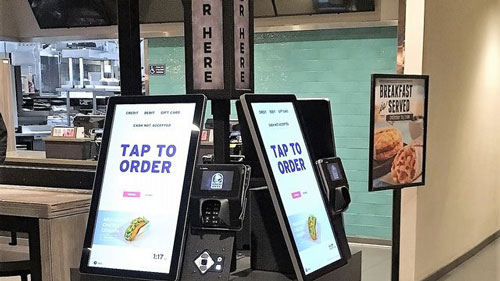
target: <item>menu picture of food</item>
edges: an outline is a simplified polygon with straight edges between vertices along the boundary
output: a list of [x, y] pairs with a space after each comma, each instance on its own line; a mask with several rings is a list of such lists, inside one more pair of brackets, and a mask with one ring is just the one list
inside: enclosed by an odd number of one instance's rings
[[373, 74], [372, 79], [371, 116], [371, 123], [369, 169], [369, 190], [373, 191], [425, 185], [425, 149], [427, 114], [428, 76]]
[[402, 136], [399, 130], [395, 128], [389, 127], [382, 128], [376, 129], [374, 139], [375, 152], [374, 157], [375, 160], [383, 161], [393, 157], [403, 148], [403, 143]]
[[317, 220], [315, 216], [311, 215], [308, 218], [308, 227], [310, 238], [314, 241], [318, 240], [317, 239]]
[[124, 237], [126, 240], [131, 242], [135, 240], [137, 236], [143, 233], [149, 226], [149, 221], [144, 217], [138, 217], [131, 222], [124, 235]]

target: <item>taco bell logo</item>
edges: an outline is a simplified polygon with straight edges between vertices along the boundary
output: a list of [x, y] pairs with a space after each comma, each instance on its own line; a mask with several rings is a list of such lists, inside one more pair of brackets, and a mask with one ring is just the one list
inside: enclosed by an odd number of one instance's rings
[[223, 188], [224, 178], [223, 174], [221, 173], [216, 173], [212, 176], [211, 181], [210, 188], [213, 189], [218, 190]]

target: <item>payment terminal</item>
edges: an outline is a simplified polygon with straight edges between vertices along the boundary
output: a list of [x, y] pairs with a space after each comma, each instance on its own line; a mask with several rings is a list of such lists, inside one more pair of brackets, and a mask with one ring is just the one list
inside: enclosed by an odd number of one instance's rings
[[340, 158], [335, 157], [316, 160], [316, 165], [329, 202], [332, 207], [335, 214], [337, 214], [346, 211], [351, 201], [349, 191], [349, 187], [346, 175]]
[[241, 230], [247, 201], [247, 194], [250, 178], [250, 167], [242, 164], [203, 164], [196, 167], [194, 175], [192, 195], [191, 196], [191, 227], [195, 229], [222, 230], [228, 230], [237, 231]]
[[183, 280], [227, 280], [233, 263], [225, 261], [233, 259], [234, 233], [242, 229], [247, 200], [247, 195], [250, 178], [250, 167], [242, 164], [200, 164], [195, 168], [190, 203], [190, 219], [191, 231], [188, 237], [188, 244], [184, 259]]

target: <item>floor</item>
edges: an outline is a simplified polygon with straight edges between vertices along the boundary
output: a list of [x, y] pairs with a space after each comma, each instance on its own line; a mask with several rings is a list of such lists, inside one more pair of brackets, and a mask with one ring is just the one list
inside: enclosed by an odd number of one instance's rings
[[388, 246], [383, 246], [364, 244], [350, 243], [351, 251], [353, 253], [357, 251], [362, 251], [362, 281], [389, 281], [391, 278], [391, 253], [392, 247]]
[[[20, 245], [16, 246], [11, 246], [7, 245], [8, 241], [4, 236], [0, 241], [0, 261], [9, 260], [9, 261], [13, 261], [29, 259], [28, 252], [29, 251], [27, 246]], [[19, 277], [0, 277], [0, 281], [19, 281], [22, 279]]]
[[[473, 257], [439, 280], [440, 281], [500, 281], [500, 240], [499, 238]], [[362, 281], [389, 281], [391, 268], [391, 247], [351, 243], [351, 250], [354, 252], [360, 250], [363, 252], [362, 274]], [[0, 243], [0, 260], [6, 256], [6, 250], [9, 250], [9, 257], [23, 258], [27, 251], [27, 247], [21, 246], [12, 247]], [[0, 277], [0, 281], [20, 281], [19, 277]]]
[[471, 281], [475, 280], [482, 281], [500, 281], [500, 238], [498, 238], [477, 254], [439, 280], [440, 281]]

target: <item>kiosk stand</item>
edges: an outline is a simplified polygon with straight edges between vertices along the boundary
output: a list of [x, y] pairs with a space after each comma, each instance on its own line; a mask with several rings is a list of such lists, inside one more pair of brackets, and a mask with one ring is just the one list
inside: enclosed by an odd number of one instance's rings
[[[229, 280], [235, 234], [231, 232], [216, 231], [208, 232], [192, 231], [187, 235], [185, 253], [183, 259], [181, 281], [191, 281], [204, 280], [211, 281]], [[78, 269], [71, 269], [71, 281], [137, 281], [152, 280], [154, 279], [131, 278], [91, 274], [79, 272]], [[202, 273], [199, 269], [204, 265], [213, 267], [215, 269]]]
[[[325, 185], [319, 180], [308, 145], [307, 137], [302, 128], [303, 125], [295, 96], [291, 95], [246, 95], [241, 98], [241, 105], [259, 160], [268, 187], [251, 190], [251, 225], [252, 231], [251, 252], [251, 269], [234, 275], [245, 280], [360, 280], [360, 255], [356, 254], [349, 266], [345, 266], [350, 254], [345, 237], [342, 222], [334, 218], [330, 211], [334, 209], [334, 192], [330, 192], [331, 200], [324, 199], [329, 187], [335, 189], [336, 185]], [[338, 180], [345, 176], [339, 159], [334, 159]], [[345, 180], [340, 185], [348, 185]], [[344, 203], [343, 210], [347, 207]]]
[[[293, 265], [286, 247], [282, 232], [279, 225], [278, 219], [274, 211], [271, 197], [267, 187], [250, 189], [250, 200], [252, 236], [251, 269], [233, 274], [230, 280], [245, 281], [250, 280], [255, 281], [259, 280], [280, 281], [296, 280]], [[362, 259], [361, 252], [356, 252], [348, 259], [348, 264], [332, 272], [320, 280], [349, 281], [361, 281], [361, 267]]]
[[242, 230], [247, 201], [247, 195], [250, 178], [250, 167], [242, 164], [215, 164], [211, 165], [198, 165], [195, 170], [190, 205], [190, 230], [188, 234], [184, 257], [181, 280], [228, 280], [234, 260], [233, 258], [236, 232]]
[[[200, 129], [205, 101], [193, 94], [205, 94], [211, 102], [214, 120], [215, 164], [194, 166], [195, 155], [192, 155], [199, 140], [199, 131], [192, 132], [189, 153], [184, 160], [187, 164], [182, 194], [179, 198], [181, 208], [175, 233], [168, 237], [176, 237], [170, 255], [153, 253], [153, 260], [142, 260], [145, 256], [137, 257], [139, 264], [122, 265], [111, 259], [121, 254], [107, 252], [94, 243], [103, 231], [95, 228], [101, 227], [97, 213], [102, 204], [100, 187], [94, 190], [94, 195], [82, 262], [83, 274], [73, 270], [72, 281], [123, 281], [140, 280], [223, 281], [227, 280], [248, 281], [330, 280], [341, 281], [361, 281], [361, 254], [355, 254], [346, 266], [350, 254], [341, 222], [332, 217], [315, 170], [315, 163], [308, 153], [308, 146], [295, 110], [296, 98], [290, 95], [276, 96], [246, 95], [241, 98], [244, 116], [240, 114], [240, 123], [244, 122], [250, 132], [246, 142], [252, 143], [257, 155], [258, 177], [265, 178], [267, 186], [250, 190], [250, 212], [247, 216], [251, 221], [251, 255], [250, 268], [231, 274], [236, 269], [235, 234], [243, 228], [250, 177], [250, 168], [242, 164], [229, 164], [229, 127], [230, 101], [253, 91], [253, 0], [212, 1], [182, 0], [185, 7], [186, 87], [188, 94], [185, 99], [197, 104], [193, 120], [194, 126]], [[105, 167], [107, 144], [112, 124], [112, 113], [108, 112], [106, 123], [107, 129], [99, 163], [96, 185], [100, 186]], [[143, 97], [129, 103], [163, 103], [189, 103], [178, 97]], [[130, 228], [149, 223], [145, 215], [132, 221]], [[157, 263], [169, 259], [171, 270], [165, 270]], [[112, 100], [108, 111], [114, 110], [114, 105], [124, 101]], [[157, 135], [147, 141], [162, 141], [163, 136]], [[179, 140], [170, 140], [180, 146], [184, 143]], [[92, 257], [96, 252], [102, 257]], [[271, 117], [267, 114], [281, 113]], [[274, 131], [281, 126], [283, 131]], [[157, 220], [152, 225], [162, 223]], [[151, 118], [146, 114], [143, 119]], [[166, 241], [159, 240], [164, 246]], [[176, 136], [170, 132], [169, 137]]]

